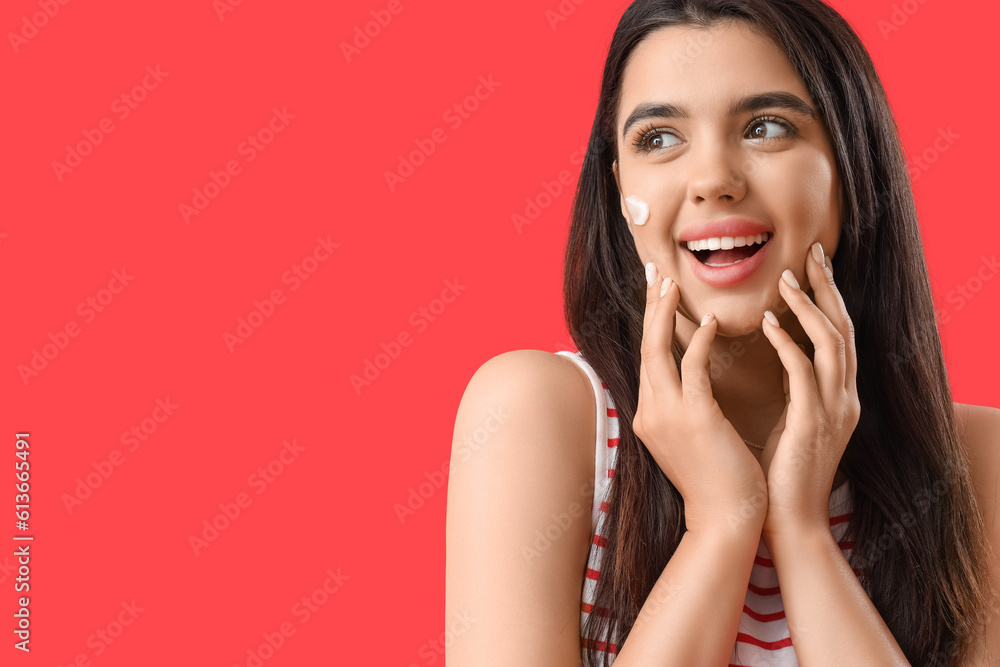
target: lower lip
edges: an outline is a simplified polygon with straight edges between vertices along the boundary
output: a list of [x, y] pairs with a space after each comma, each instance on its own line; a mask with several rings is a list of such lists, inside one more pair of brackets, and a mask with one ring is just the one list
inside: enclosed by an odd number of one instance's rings
[[694, 274], [708, 284], [718, 287], [725, 287], [734, 285], [748, 279], [762, 265], [773, 239], [772, 237], [752, 257], [731, 265], [715, 267], [706, 265], [700, 262], [692, 251], [682, 249], [689, 257]]

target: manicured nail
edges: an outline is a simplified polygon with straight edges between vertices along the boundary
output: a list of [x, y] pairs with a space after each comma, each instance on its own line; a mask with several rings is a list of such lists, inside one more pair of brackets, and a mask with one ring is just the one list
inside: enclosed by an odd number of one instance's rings
[[707, 324], [711, 322], [714, 317], [715, 316], [711, 313], [706, 313], [703, 317], [701, 321], [701, 326], [705, 326]]
[[792, 272], [788, 268], [782, 272], [782, 277], [785, 281], [788, 284], [795, 289], [800, 289], [799, 285]]
[[647, 282], [647, 286], [651, 286], [655, 280], [657, 275], [657, 271], [654, 262], [650, 262], [645, 265], [646, 276]]
[[814, 260], [817, 264], [821, 266], [825, 266], [825, 255], [821, 244], [817, 241], [811, 246], [812, 256]]
[[649, 206], [640, 198], [633, 195], [625, 199], [626, 206], [632, 218], [633, 224], [637, 225], [644, 225], [648, 218], [649, 212]]
[[662, 284], [660, 292], [660, 297], [664, 296], [667, 291], [673, 283], [672, 279], [669, 277], [665, 277]]
[[766, 310], [764, 314], [765, 319], [775, 327], [779, 327], [780, 326], [778, 321], [774, 314], [770, 310]]

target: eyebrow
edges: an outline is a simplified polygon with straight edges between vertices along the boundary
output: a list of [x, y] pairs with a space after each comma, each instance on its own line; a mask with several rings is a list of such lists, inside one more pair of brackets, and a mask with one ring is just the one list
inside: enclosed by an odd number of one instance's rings
[[[815, 111], [802, 99], [791, 93], [779, 91], [772, 91], [748, 96], [732, 102], [728, 110], [730, 115], [736, 115], [760, 110], [766, 108], [783, 108], [806, 116], [810, 118], [815, 118]], [[622, 133], [623, 139], [627, 137], [628, 132], [633, 126], [646, 119], [653, 118], [689, 118], [689, 113], [682, 107], [668, 103], [642, 103], [635, 108], [626, 121]]]

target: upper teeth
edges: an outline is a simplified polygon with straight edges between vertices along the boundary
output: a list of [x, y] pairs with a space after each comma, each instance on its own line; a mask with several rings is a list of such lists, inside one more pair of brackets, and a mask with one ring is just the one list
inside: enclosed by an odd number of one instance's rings
[[740, 247], [763, 243], [768, 240], [771, 234], [767, 231], [753, 236], [721, 237], [716, 237], [687, 242], [688, 249], [692, 251], [703, 250], [716, 250], [720, 249], [727, 250], [736, 247]]

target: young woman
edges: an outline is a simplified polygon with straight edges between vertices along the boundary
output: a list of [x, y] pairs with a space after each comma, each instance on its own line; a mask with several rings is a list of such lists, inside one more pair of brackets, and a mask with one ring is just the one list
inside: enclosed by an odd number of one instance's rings
[[448, 493], [446, 620], [466, 619], [447, 647], [448, 667], [611, 665], [618, 667], [685, 665], [988, 665], [990, 651], [1000, 657], [1000, 617], [992, 591], [1000, 582], [1000, 527], [993, 520], [1000, 451], [1000, 410], [952, 403], [905, 160], [883, 88], [860, 40], [838, 13], [817, 0], [636, 0], [623, 15], [610, 45], [595, 119], [574, 203], [565, 274], [566, 320], [580, 352], [514, 351], [490, 359], [472, 377], [458, 411]]

